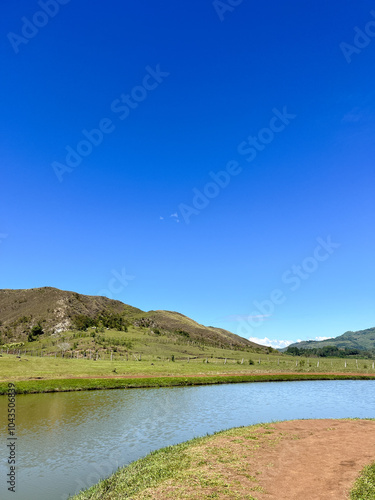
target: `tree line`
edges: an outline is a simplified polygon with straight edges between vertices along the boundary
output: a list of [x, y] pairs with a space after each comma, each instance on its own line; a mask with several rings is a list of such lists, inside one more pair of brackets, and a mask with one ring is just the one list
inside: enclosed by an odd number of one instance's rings
[[375, 357], [375, 351], [368, 351], [362, 350], [355, 348], [347, 348], [349, 347], [341, 348], [333, 345], [329, 345], [319, 348], [300, 348], [289, 346], [286, 351], [286, 355], [287, 354], [295, 356], [314, 357], [334, 357], [343, 358], [354, 357], [367, 358], [371, 359]]

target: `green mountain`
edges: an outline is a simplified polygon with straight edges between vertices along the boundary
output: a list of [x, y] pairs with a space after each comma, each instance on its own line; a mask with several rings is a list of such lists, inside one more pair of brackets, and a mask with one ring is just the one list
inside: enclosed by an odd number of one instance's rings
[[[151, 336], [161, 337], [175, 341], [184, 339], [191, 344], [207, 345], [220, 348], [254, 350], [269, 353], [272, 349], [259, 345], [225, 330], [211, 326], [206, 327], [179, 313], [160, 310], [145, 312], [139, 309], [125, 304], [119, 301], [97, 296], [88, 296], [69, 291], [65, 291], [50, 287], [14, 290], [10, 289], [0, 289], [0, 343], [25, 342], [48, 336], [60, 336], [68, 330], [82, 331], [92, 328], [108, 329], [120, 331], [125, 340], [127, 328], [131, 327], [132, 332], [148, 332]], [[30, 337], [33, 331], [38, 336], [34, 339]]]
[[[304, 341], [296, 343], [290, 345], [289, 348], [295, 347], [299, 349], [317, 349], [329, 346], [335, 346], [340, 349], [356, 349], [362, 351], [375, 351], [375, 327], [354, 332], [352, 331], [348, 331], [337, 337], [321, 341]], [[286, 349], [283, 349], [284, 352]]]

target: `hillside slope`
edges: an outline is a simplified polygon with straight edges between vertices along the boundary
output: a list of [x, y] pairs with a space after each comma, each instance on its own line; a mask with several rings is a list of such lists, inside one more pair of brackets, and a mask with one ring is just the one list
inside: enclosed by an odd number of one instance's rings
[[265, 351], [269, 349], [254, 343], [223, 329], [211, 327], [206, 327], [179, 313], [168, 311], [153, 311], [145, 312], [137, 308], [125, 304], [119, 301], [97, 296], [89, 296], [70, 291], [65, 291], [50, 287], [16, 290], [4, 289], [0, 290], [0, 334], [3, 342], [10, 342], [25, 341], [32, 327], [39, 323], [46, 334], [55, 334], [75, 328], [75, 320], [78, 316], [97, 320], [102, 315], [114, 315], [122, 317], [126, 323], [135, 327], [144, 328], [167, 335], [176, 335], [176, 333], [193, 341], [225, 348], [257, 348]]
[[166, 331], [175, 332], [179, 332], [187, 337], [191, 338], [198, 342], [202, 342], [209, 343], [218, 347], [244, 347], [265, 348], [249, 341], [226, 330], [210, 326], [210, 327], [203, 326], [190, 318], [180, 313], [169, 311], [157, 310], [142, 314], [142, 318], [134, 321], [134, 325], [151, 326]]
[[304, 341], [292, 344], [288, 347], [296, 347], [299, 349], [308, 349], [321, 348], [327, 346], [335, 346], [339, 348], [358, 349], [358, 350], [371, 351], [375, 350], [375, 327], [354, 332], [352, 331], [348, 331], [337, 337], [321, 341]]

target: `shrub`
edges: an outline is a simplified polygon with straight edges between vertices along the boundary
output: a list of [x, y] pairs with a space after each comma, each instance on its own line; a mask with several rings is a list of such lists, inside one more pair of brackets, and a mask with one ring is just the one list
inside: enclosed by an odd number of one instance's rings
[[39, 322], [38, 324], [32, 327], [28, 335], [28, 342], [32, 342], [38, 340], [39, 336], [43, 334], [44, 334], [44, 332]]
[[185, 337], [188, 338], [190, 337], [190, 334], [187, 332], [183, 330], [175, 330], [176, 335], [177, 334]]
[[72, 321], [75, 328], [76, 329], [82, 331], [86, 331], [88, 327], [89, 327], [93, 326], [95, 322], [94, 321], [93, 319], [86, 315], [78, 315], [74, 317]]

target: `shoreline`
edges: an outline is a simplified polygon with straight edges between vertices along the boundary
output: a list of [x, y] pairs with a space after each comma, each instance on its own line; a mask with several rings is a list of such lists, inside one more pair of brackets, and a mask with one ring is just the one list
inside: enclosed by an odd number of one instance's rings
[[[130, 498], [137, 500], [152, 498], [159, 500], [192, 498], [201, 499], [249, 498], [253, 500], [298, 500], [302, 498], [317, 500], [328, 497], [340, 499], [349, 498], [353, 500], [373, 497], [356, 495], [361, 477], [366, 477], [366, 472], [375, 459], [375, 419], [348, 419], [300, 419], [258, 424], [233, 428], [157, 450], [119, 469], [107, 478], [71, 497], [70, 500], [105, 500]], [[365, 480], [361, 482], [368, 488], [370, 481]]]
[[32, 379], [16, 381], [0, 381], [0, 395], [6, 395], [8, 390], [8, 383], [14, 383], [16, 387], [16, 394], [29, 394], [63, 392], [68, 392], [90, 390], [99, 390], [145, 388], [174, 387], [213, 385], [231, 383], [243, 383], [295, 381], [334, 380], [375, 380], [375, 374], [341, 373], [309, 373], [288, 372], [284, 373], [267, 373], [235, 375], [203, 375], [175, 376], [171, 375], [155, 377], [147, 375], [110, 376], [101, 376], [66, 378], [52, 379]]

